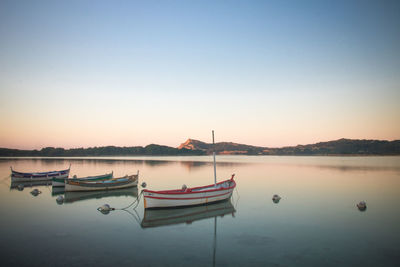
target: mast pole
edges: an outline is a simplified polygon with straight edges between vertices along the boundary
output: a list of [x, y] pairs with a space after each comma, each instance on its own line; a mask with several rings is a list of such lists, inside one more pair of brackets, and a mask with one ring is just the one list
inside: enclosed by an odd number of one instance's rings
[[214, 134], [214, 130], [212, 130], [213, 147], [213, 155], [214, 171], [214, 181], [215, 187], [217, 186], [216, 183], [217, 185], [216, 178], [216, 158], [215, 149]]

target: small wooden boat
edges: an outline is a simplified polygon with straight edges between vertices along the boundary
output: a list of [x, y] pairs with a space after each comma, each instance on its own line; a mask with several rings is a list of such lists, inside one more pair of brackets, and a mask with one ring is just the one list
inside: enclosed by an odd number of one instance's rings
[[41, 172], [26, 173], [22, 172], [18, 172], [14, 170], [10, 166], [11, 170], [11, 180], [14, 181], [21, 181], [19, 182], [28, 181], [45, 181], [52, 180], [52, 178], [65, 178], [69, 177], [70, 167], [68, 169], [59, 171]]
[[144, 217], [141, 223], [141, 228], [147, 228], [163, 226], [185, 223], [186, 224], [190, 224], [195, 221], [221, 216], [222, 217], [227, 214], [232, 214], [233, 217], [236, 211], [233, 206], [230, 200], [226, 200], [218, 203], [208, 205], [204, 205], [192, 207], [183, 208], [161, 209], [146, 209], [144, 213]]
[[[200, 187], [188, 188], [185, 185], [182, 189], [159, 191], [143, 190], [144, 204], [145, 209], [150, 208], [166, 208], [188, 206], [208, 204], [225, 200], [231, 197], [233, 191], [236, 186], [234, 179], [234, 173], [230, 179], [217, 183], [216, 180], [215, 150], [213, 154], [214, 162], [214, 184]], [[212, 132], [213, 140], [214, 145], [214, 131]]]
[[159, 191], [143, 190], [144, 198], [144, 208], [166, 208], [170, 207], [191, 206], [196, 205], [209, 204], [214, 202], [221, 201], [225, 200], [231, 197], [233, 191], [236, 185], [235, 181], [233, 180], [234, 176], [233, 174], [231, 179], [214, 184], [200, 187], [172, 190]]
[[[69, 180], [74, 181], [96, 181], [105, 180], [113, 178], [113, 172], [110, 173], [101, 175], [84, 177], [78, 178], [77, 179], [75, 175], [74, 177], [69, 179]], [[65, 185], [65, 180], [69, 178], [54, 178], [56, 177], [52, 178], [52, 186], [55, 187], [64, 187]]]
[[127, 176], [124, 177], [98, 181], [73, 181], [73, 179], [65, 179], [65, 192], [80, 191], [91, 191], [108, 190], [124, 188], [130, 187], [137, 186], [138, 182], [138, 174]]

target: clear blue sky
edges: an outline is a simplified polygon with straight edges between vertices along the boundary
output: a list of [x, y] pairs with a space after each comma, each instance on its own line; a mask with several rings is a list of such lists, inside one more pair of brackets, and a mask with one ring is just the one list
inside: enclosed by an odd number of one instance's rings
[[269, 146], [294, 145], [341, 138], [400, 139], [400, 1], [0, 1], [0, 147], [35, 148], [47, 146], [80, 147], [108, 145], [144, 145], [155, 143], [177, 146], [188, 137], [209, 141], [211, 128], [215, 130], [219, 140]]

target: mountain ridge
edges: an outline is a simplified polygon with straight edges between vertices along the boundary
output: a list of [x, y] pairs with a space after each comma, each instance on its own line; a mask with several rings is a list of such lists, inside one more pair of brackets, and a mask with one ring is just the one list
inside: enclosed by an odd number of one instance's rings
[[248, 145], [229, 142], [217, 142], [213, 148], [212, 144], [189, 138], [177, 148], [179, 149], [200, 150], [210, 154], [214, 150], [219, 154], [237, 154], [260, 155], [336, 155], [343, 154], [366, 155], [400, 155], [400, 140], [386, 141], [388, 140], [360, 139], [352, 139], [342, 138], [330, 141], [320, 142], [313, 144], [290, 146], [275, 148]]
[[206, 155], [210, 154], [215, 150], [217, 154], [236, 155], [400, 155], [400, 140], [389, 141], [385, 140], [351, 139], [343, 138], [336, 140], [304, 145], [290, 146], [275, 148], [248, 145], [230, 142], [217, 142], [214, 148], [212, 144], [190, 138], [176, 148], [168, 146], [153, 144], [145, 146], [122, 147], [110, 146], [68, 149], [51, 147], [46, 147], [39, 150], [24, 150], [5, 148], [0, 148], [0, 157], [44, 157], [109, 156], [181, 156]]

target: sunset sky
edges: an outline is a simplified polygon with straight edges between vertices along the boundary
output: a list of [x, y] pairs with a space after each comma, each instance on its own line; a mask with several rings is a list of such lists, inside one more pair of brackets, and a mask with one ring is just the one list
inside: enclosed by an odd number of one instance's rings
[[216, 141], [227, 141], [271, 147], [312, 143], [343, 138], [400, 140], [400, 1], [48, 1], [8, 1], [0, 0], [0, 147], [31, 149], [52, 146], [69, 148], [112, 145], [123, 146], [146, 145], [152, 143], [177, 146], [188, 138], [211, 142], [211, 129], [216, 131]]

